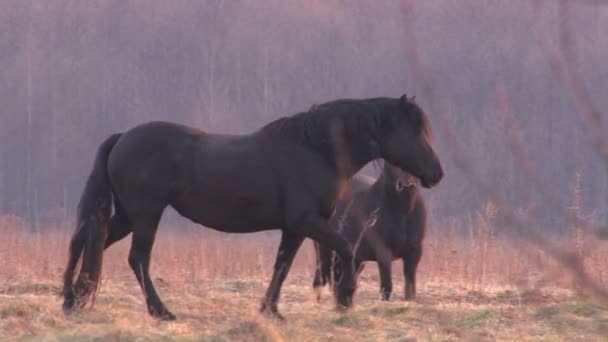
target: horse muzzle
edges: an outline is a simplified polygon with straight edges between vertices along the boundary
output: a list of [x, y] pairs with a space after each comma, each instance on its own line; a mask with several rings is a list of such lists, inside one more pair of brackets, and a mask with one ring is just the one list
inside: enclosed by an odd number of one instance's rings
[[444, 170], [440, 169], [438, 171], [433, 174], [429, 177], [420, 177], [420, 182], [423, 187], [429, 189], [437, 185], [442, 179], [444, 175], [443, 171]]

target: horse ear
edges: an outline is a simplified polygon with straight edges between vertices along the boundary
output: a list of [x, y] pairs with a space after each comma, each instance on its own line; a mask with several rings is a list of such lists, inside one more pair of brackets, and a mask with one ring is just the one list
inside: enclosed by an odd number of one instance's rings
[[416, 96], [414, 96], [416, 95], [412, 96], [410, 100], [412, 101], [410, 102], [415, 102], [415, 100]]
[[400, 99], [401, 103], [405, 105], [406, 103], [407, 105], [408, 101], [407, 94], [404, 93], [401, 97]]

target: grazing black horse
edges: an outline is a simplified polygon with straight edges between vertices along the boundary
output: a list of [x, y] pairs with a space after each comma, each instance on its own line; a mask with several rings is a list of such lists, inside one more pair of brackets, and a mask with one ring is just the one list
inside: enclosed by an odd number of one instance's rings
[[[346, 208], [356, 194], [361, 191], [366, 190], [377, 181], [372, 177], [366, 176], [361, 174], [357, 174], [351, 178], [348, 182], [346, 189], [341, 197], [336, 204], [334, 213], [328, 223], [331, 229], [340, 232], [340, 223], [344, 216]], [[320, 244], [316, 242], [314, 243], [316, 262], [316, 269], [313, 282], [313, 287], [319, 296], [320, 300], [320, 289], [327, 284], [331, 282], [330, 276], [331, 272], [333, 251], [327, 248], [321, 248]]]
[[[159, 221], [166, 207], [170, 206], [183, 216], [206, 227], [225, 232], [242, 233], [281, 229], [282, 235], [271, 281], [261, 305], [261, 312], [280, 318], [277, 306], [280, 291], [297, 251], [305, 238], [310, 238], [335, 251], [344, 261], [344, 277], [336, 285], [338, 308], [350, 307], [354, 286], [353, 254], [351, 245], [327, 224], [336, 203], [348, 180], [369, 161], [383, 158], [417, 176], [425, 187], [433, 187], [443, 178], [442, 167], [430, 141], [430, 123], [420, 107], [404, 95], [400, 98], [343, 99], [321, 104], [306, 112], [278, 119], [248, 135], [222, 135], [203, 132], [194, 128], [167, 122], [150, 122], [135, 127], [124, 133], [110, 136], [100, 146], [90, 175], [79, 203], [77, 226], [69, 246], [69, 258], [64, 276], [64, 312], [68, 313], [75, 307], [82, 307], [95, 292], [99, 283], [103, 250], [132, 232], [132, 240], [128, 261], [144, 293], [149, 313], [155, 317], [167, 320], [176, 318], [165, 307], [155, 290], [149, 273], [150, 257]], [[78, 279], [72, 284], [75, 269], [81, 254], [83, 261]]]
[[[423, 200], [416, 186], [415, 177], [385, 162], [383, 170], [377, 181], [372, 185], [367, 185], [355, 176], [351, 180], [349, 187], [352, 195], [339, 201], [335, 215], [330, 220], [330, 225], [339, 232], [354, 247], [355, 271], [355, 283], [364, 266], [364, 261], [377, 261], [380, 277], [380, 292], [383, 300], [389, 300], [392, 290], [391, 264], [394, 259], [402, 259], [405, 282], [405, 299], [409, 300], [415, 298], [416, 288], [416, 269], [422, 255], [422, 244], [426, 228], [426, 212]], [[317, 266], [314, 277], [313, 286], [320, 299], [320, 289], [326, 284], [331, 282], [332, 250], [315, 243]], [[340, 268], [335, 268], [334, 277], [340, 277]]]

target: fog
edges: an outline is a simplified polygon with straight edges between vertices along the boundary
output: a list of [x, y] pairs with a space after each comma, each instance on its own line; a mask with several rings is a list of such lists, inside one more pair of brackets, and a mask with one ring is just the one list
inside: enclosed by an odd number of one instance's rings
[[[1, 0], [0, 13], [0, 213], [21, 216], [33, 229], [43, 229], [60, 215], [72, 216], [97, 149], [104, 137], [150, 120], [169, 120], [220, 133], [248, 133], [276, 118], [306, 110], [313, 104], [340, 98], [413, 95], [427, 112], [435, 129], [435, 142], [447, 176], [436, 189], [422, 191], [437, 224], [451, 217], [469, 217], [484, 206], [487, 199], [455, 163], [449, 141], [438, 123], [446, 124], [465, 153], [467, 162], [478, 178], [504, 197], [504, 204], [514, 209], [534, 205], [546, 220], [539, 222], [545, 229], [560, 231], [564, 220], [562, 210], [570, 203], [576, 175], [579, 171], [583, 207], [601, 220], [606, 218], [608, 177], [604, 163], [593, 146], [589, 130], [585, 128], [574, 97], [549, 62], [552, 51], [559, 51], [559, 33], [565, 19], [556, 2], [516, 1], [284, 1], [280, 0], [188, 1], [37, 1]], [[580, 76], [595, 106], [604, 113], [608, 105], [608, 7], [599, 1], [569, 1], [567, 16], [574, 59], [571, 66]], [[545, 205], [539, 183], [530, 181], [512, 147], [513, 133], [522, 141], [530, 163], [544, 186], [556, 195], [561, 208]], [[432, 86], [433, 100], [416, 74], [425, 75]], [[421, 59], [419, 65], [412, 64], [411, 45]], [[378, 171], [368, 166], [364, 171], [373, 175]], [[506, 117], [500, 101], [512, 115]]]

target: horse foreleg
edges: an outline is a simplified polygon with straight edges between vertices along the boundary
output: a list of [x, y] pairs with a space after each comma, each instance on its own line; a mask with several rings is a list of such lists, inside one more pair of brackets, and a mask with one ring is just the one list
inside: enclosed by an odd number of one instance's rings
[[324, 285], [322, 270], [323, 261], [321, 256], [320, 245], [316, 242], [314, 242], [315, 256], [315, 261], [316, 265], [313, 280], [313, 289], [316, 293], [317, 297], [317, 301], [320, 301], [321, 297], [321, 289]]
[[284, 319], [283, 317], [278, 311], [277, 305], [282, 285], [288, 273], [296, 254], [305, 237], [285, 231], [283, 231], [275, 262], [272, 279], [268, 288], [260, 309], [261, 312], [279, 319]]
[[354, 284], [355, 289], [356, 289], [359, 278], [365, 266], [366, 265], [362, 262], [357, 260], [355, 262], [355, 267]]
[[381, 296], [383, 301], [389, 301], [392, 291], [392, 282], [391, 263], [391, 259], [382, 259], [378, 261], [378, 267], [380, 275], [380, 290]]
[[335, 230], [331, 229], [327, 222], [320, 218], [317, 219], [309, 220], [298, 227], [298, 233], [304, 236], [312, 239], [321, 244], [321, 246], [327, 248], [336, 252], [338, 257], [334, 266], [334, 274], [338, 268], [341, 272], [339, 279], [334, 282], [334, 289], [339, 310], [340, 309], [352, 306], [352, 296], [354, 292], [354, 276], [353, 253], [352, 248], [346, 239], [341, 236]]

